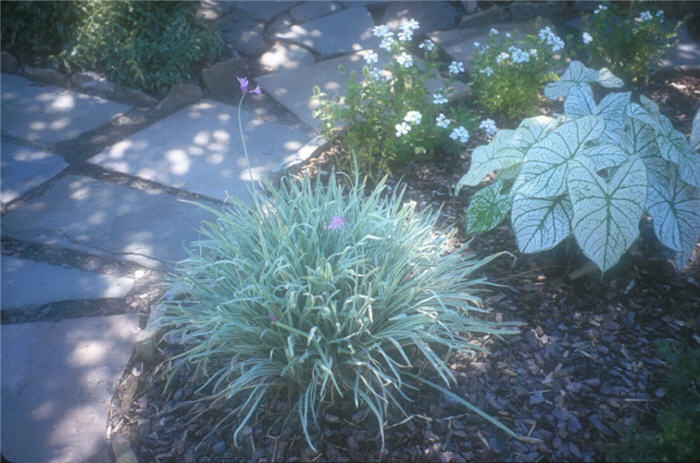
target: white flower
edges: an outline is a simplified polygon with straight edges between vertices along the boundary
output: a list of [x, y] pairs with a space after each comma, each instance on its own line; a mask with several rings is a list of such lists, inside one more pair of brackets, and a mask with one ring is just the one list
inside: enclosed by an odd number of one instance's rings
[[508, 32], [505, 34], [506, 38], [511, 38], [511, 34], [512, 33]]
[[474, 41], [473, 44], [474, 48], [479, 48], [480, 46], [480, 42]]
[[494, 73], [493, 69], [490, 67], [488, 66], [480, 70], [479, 71], [480, 74], [484, 74], [489, 77], [493, 75]]
[[601, 12], [602, 11], [608, 10], [607, 6], [601, 4], [600, 3], [595, 11], [594, 9], [594, 14], [597, 14]]
[[493, 28], [491, 28], [489, 32], [489, 35], [498, 35], [499, 33], [497, 29]]
[[365, 61], [368, 65], [375, 64], [378, 62], [378, 55], [376, 52], [372, 51], [371, 52], [363, 56]]
[[416, 124], [420, 124], [421, 122], [422, 116], [420, 112], [416, 111], [408, 111], [404, 117], [404, 121], [410, 123]]
[[537, 50], [535, 49], [531, 49], [530, 48], [529, 53], [532, 57], [537, 57]]
[[[530, 56], [529, 52], [527, 52], [515, 46], [512, 46], [507, 49], [512, 58], [513, 62], [518, 63], [525, 63], [530, 61]], [[498, 57], [497, 60], [498, 62]], [[503, 58], [506, 59], [508, 58]]]
[[419, 45], [420, 50], [421, 49], [425, 49], [428, 51], [432, 51], [434, 50], [436, 45], [435, 44], [434, 42], [428, 39], [427, 39]]
[[378, 68], [374, 67], [371, 67], [369, 71], [369, 76], [374, 80], [381, 80], [381, 74]]
[[496, 60], [497, 64], [501, 64], [504, 61], [510, 58], [510, 56], [509, 54], [505, 52], [501, 52], [496, 58]]
[[373, 35], [377, 37], [385, 37], [386, 35], [391, 34], [391, 33], [388, 26], [386, 25], [381, 25], [379, 26], [375, 26], [373, 29]]
[[437, 94], [433, 94], [433, 104], [439, 105], [440, 104], [444, 104], [448, 103], [448, 99], [440, 93], [435, 93]]
[[584, 44], [588, 44], [592, 42], [593, 38], [592, 37], [588, 32], [584, 32], [582, 36], [582, 40]]
[[436, 117], [435, 121], [436, 125], [441, 128], [447, 128], [450, 124], [450, 122], [443, 113], [441, 113]]
[[658, 10], [656, 14], [656, 17], [662, 17], [664, 15], [664, 11], [662, 10]]
[[394, 58], [401, 67], [407, 68], [411, 67], [413, 64], [413, 59], [412, 55], [411, 55], [406, 52], [402, 52], [402, 53], [394, 57]]
[[403, 123], [397, 124], [395, 125], [396, 135], [396, 137], [400, 137], [409, 133], [411, 129], [411, 127], [405, 122], [401, 122]]
[[546, 42], [546, 44], [551, 46], [553, 52], [561, 50], [565, 45], [564, 41], [558, 36], [553, 32], [549, 26], [547, 26], [539, 31], [538, 35], [540, 39]]
[[398, 34], [398, 39], [401, 41], [411, 41], [413, 37], [413, 32], [419, 28], [419, 23], [414, 19], [410, 19], [399, 24], [400, 31]]
[[379, 47], [391, 53], [391, 49], [393, 45], [396, 41], [392, 32], [389, 32], [385, 35], [384, 35], [380, 44]]
[[643, 22], [653, 19], [653, 17], [651, 13], [647, 10], [648, 11], [641, 12], [639, 18], [637, 18]]
[[496, 133], [498, 129], [495, 123], [496, 122], [491, 119], [486, 119], [480, 122], [479, 128], [485, 130], [486, 134], [490, 136]]
[[461, 126], [452, 130], [450, 137], [453, 140], [458, 140], [462, 143], [466, 143], [467, 142], [469, 138], [469, 134], [467, 130], [462, 126]]
[[449, 72], [452, 74], [460, 74], [458, 73], [464, 72], [464, 67], [463, 63], [455, 61], [452, 61], [449, 66]]

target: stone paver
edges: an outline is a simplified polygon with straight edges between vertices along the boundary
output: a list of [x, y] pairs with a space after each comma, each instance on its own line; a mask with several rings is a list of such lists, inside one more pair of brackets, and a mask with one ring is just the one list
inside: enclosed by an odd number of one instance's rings
[[130, 278], [105, 275], [54, 265], [6, 256], [0, 261], [1, 273], [1, 306], [3, 310], [33, 307], [56, 301], [80, 299], [122, 298], [133, 288], [134, 280]]
[[323, 58], [349, 53], [370, 48], [376, 48], [379, 44], [378, 38], [373, 36], [372, 31], [374, 24], [372, 17], [368, 10], [361, 6], [356, 6], [298, 25], [293, 25], [290, 30], [273, 34], [276, 39], [298, 44], [310, 48]]
[[212, 220], [212, 215], [193, 205], [177, 201], [174, 197], [162, 194], [152, 194], [125, 186], [102, 182], [86, 177], [68, 176], [55, 183], [44, 195], [29, 201], [22, 207], [6, 213], [3, 217], [3, 234], [26, 241], [56, 246], [120, 258], [153, 268], [165, 266], [170, 262], [182, 259], [187, 255], [183, 247], [199, 237], [198, 231], [202, 220]]
[[[311, 127], [317, 128], [321, 125], [319, 120], [313, 117], [313, 111], [319, 106], [310, 101], [313, 94], [313, 86], [318, 85], [322, 91], [332, 98], [336, 95], [342, 95], [344, 90], [347, 77], [352, 71], [356, 71], [360, 77], [365, 62], [363, 57], [371, 51], [367, 50], [350, 55], [322, 61], [310, 66], [306, 66], [302, 68], [282, 71], [256, 78], [262, 88]], [[454, 82], [455, 93], [450, 97], [454, 98], [468, 94], [470, 88], [460, 82]], [[429, 90], [436, 91], [442, 89], [445, 83], [440, 79], [428, 81]], [[388, 58], [382, 51], [379, 55], [378, 67], [382, 68], [387, 64]], [[420, 59], [413, 58], [417, 66], [423, 65]], [[345, 74], [341, 74], [338, 68], [341, 64], [345, 70]]]
[[290, 15], [296, 22], [301, 23], [327, 15], [341, 10], [341, 6], [339, 3], [331, 1], [320, 2], [318, 1], [306, 1], [292, 8], [289, 13]]
[[273, 72], [288, 69], [295, 69], [314, 64], [316, 60], [312, 54], [302, 47], [289, 43], [277, 43], [260, 57], [259, 63], [262, 69]]
[[55, 176], [68, 166], [62, 157], [33, 148], [20, 146], [3, 139], [1, 147], [0, 170], [1, 177], [0, 190], [0, 202], [5, 203], [10, 202], [28, 191]]
[[74, 138], [83, 133], [97, 128], [109, 122], [120, 114], [130, 110], [128, 106], [103, 99], [99, 97], [72, 92], [56, 87], [45, 85], [38, 85], [24, 78], [3, 73], [1, 82], [2, 120], [2, 132], [21, 139], [49, 144]]
[[[227, 104], [206, 100], [197, 104], [187, 107], [105, 150], [89, 160], [105, 168], [144, 178], [218, 199], [226, 199], [226, 192], [239, 197], [248, 197], [247, 185], [249, 176], [239, 132], [237, 108]], [[270, 174], [281, 165], [296, 159], [297, 152], [305, 145], [311, 134], [301, 132], [275, 122], [264, 121], [244, 109], [242, 115], [243, 126], [253, 174], [256, 179]]]
[[298, 1], [236, 1], [234, 2], [225, 2], [233, 8], [243, 10], [256, 19], [268, 21], [272, 19], [296, 5]]
[[[463, 62], [468, 73], [473, 71], [474, 52], [475, 48], [473, 44], [475, 41], [483, 44], [487, 43], [490, 29], [493, 28], [497, 29], [501, 35], [510, 32], [517, 38], [519, 34], [523, 35], [528, 34], [536, 34], [539, 29], [535, 27], [534, 21], [526, 21], [522, 22], [518, 22], [497, 24], [438, 32], [429, 34], [429, 36], [443, 48], [453, 59]], [[551, 24], [551, 22], [544, 20], [541, 27]]]
[[398, 29], [399, 24], [403, 21], [410, 19], [414, 19], [418, 21], [420, 25], [419, 33], [423, 33], [440, 30], [448, 30], [456, 27], [461, 15], [453, 6], [446, 2], [440, 1], [418, 1], [416, 2], [396, 2], [389, 4], [382, 16], [382, 24], [386, 24], [394, 30]]
[[138, 314], [124, 314], [115, 316], [64, 320], [59, 322], [45, 322], [5, 325], [0, 328], [2, 349], [1, 438], [3, 456], [14, 462], [35, 463], [73, 463], [110, 461], [106, 439], [106, 427], [110, 401], [132, 351], [138, 328]]

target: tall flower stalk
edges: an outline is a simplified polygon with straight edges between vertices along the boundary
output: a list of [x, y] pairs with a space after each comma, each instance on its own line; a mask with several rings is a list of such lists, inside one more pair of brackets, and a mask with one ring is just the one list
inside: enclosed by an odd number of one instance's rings
[[[240, 86], [241, 96], [238, 106], [238, 123], [240, 136], [246, 161], [246, 165], [248, 170], [250, 181], [254, 183], [254, 179], [249, 157], [244, 133], [242, 123], [242, 117], [241, 113], [243, 100], [248, 93], [261, 94], [261, 90], [259, 84], [253, 89], [250, 88], [249, 80], [245, 77], [237, 77]], [[255, 188], [253, 185], [252, 195], [257, 205], [257, 200], [255, 192]]]

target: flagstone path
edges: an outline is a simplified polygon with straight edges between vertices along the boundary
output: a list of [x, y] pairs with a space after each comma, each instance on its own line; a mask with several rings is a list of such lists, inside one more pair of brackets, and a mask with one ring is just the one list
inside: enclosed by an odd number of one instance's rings
[[[132, 354], [134, 344], [163, 290], [160, 284], [175, 262], [187, 256], [189, 242], [198, 239], [201, 222], [214, 219], [210, 213], [184, 200], [197, 201], [211, 207], [222, 207], [228, 195], [248, 199], [250, 180], [238, 130], [237, 107], [225, 102], [203, 99], [174, 112], [147, 111], [91, 95], [30, 81], [23, 77], [2, 72], [2, 144], [0, 201], [2, 209], [2, 325], [0, 334], [2, 345], [2, 455], [14, 462], [101, 462], [110, 460], [108, 417], [115, 390]], [[243, 32], [229, 26], [228, 33], [246, 56], [259, 54], [260, 69], [272, 72], [255, 77], [268, 95], [249, 98], [241, 113], [254, 178], [273, 176], [312, 155], [322, 143], [309, 99], [314, 84], [330, 94], [340, 94], [344, 79], [337, 71], [341, 63], [348, 71], [362, 67], [361, 50], [377, 46], [370, 29], [376, 24], [370, 10], [382, 2], [206, 2], [208, 16], [224, 22], [228, 16], [247, 27]], [[489, 31], [484, 23], [477, 27], [429, 32], [454, 59], [469, 61], [471, 52], [461, 44], [478, 40]], [[434, 24], [458, 24], [455, 8], [444, 3], [444, 18], [431, 17]], [[282, 116], [259, 110], [258, 103], [271, 100], [282, 107]], [[425, 6], [410, 5], [405, 9], [394, 8], [397, 15], [426, 14]], [[686, 39], [683, 59], [698, 51], [697, 43]]]

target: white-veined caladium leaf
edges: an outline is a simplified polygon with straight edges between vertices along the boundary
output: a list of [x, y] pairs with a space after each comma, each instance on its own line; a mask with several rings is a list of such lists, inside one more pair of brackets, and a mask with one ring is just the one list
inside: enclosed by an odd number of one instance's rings
[[594, 99], [591, 87], [587, 85], [572, 88], [568, 95], [564, 104], [564, 108], [567, 115], [577, 117], [581, 117], [589, 115], [598, 115], [604, 118], [606, 125], [606, 131], [615, 131], [624, 130], [625, 124], [625, 116], [631, 93], [632, 92], [623, 92], [611, 93], [607, 95], [597, 104]]
[[616, 88], [625, 85], [622, 81], [611, 73], [608, 69], [604, 68], [598, 71], [586, 67], [580, 61], [572, 61], [569, 66], [558, 81], [549, 83], [544, 87], [544, 96], [553, 100], [557, 100], [560, 96], [567, 97], [571, 89], [591, 83], [596, 82], [607, 88]]
[[573, 161], [569, 170], [567, 182], [574, 213], [572, 223], [573, 233], [583, 252], [605, 272], [618, 262], [621, 257], [639, 235], [639, 223], [645, 208], [647, 193], [647, 185], [646, 170], [640, 158], [632, 157], [618, 167], [608, 182], [597, 174], [593, 160], [585, 156], [579, 156]]
[[486, 232], [492, 230], [500, 224], [510, 210], [512, 202], [509, 194], [502, 194], [503, 182], [497, 181], [482, 189], [473, 196], [466, 213], [467, 229], [468, 233], [477, 233]]
[[543, 139], [531, 147], [524, 159], [521, 171], [513, 187], [514, 192], [525, 196], [539, 198], [553, 198], [563, 195], [566, 190], [566, 182], [569, 163], [577, 156], [584, 155], [593, 147], [590, 143], [598, 140], [605, 128], [604, 119], [598, 116], [586, 116], [565, 123], [550, 133]]
[[570, 201], [565, 195], [552, 199], [529, 198], [516, 193], [512, 206], [511, 219], [518, 246], [521, 251], [527, 253], [533, 253], [551, 249], [570, 235], [573, 212]]
[[459, 181], [456, 186], [456, 195], [463, 185], [474, 186], [482, 182], [487, 175], [494, 171], [507, 168], [520, 163], [524, 155], [522, 152], [511, 147], [507, 143], [514, 133], [514, 130], [500, 130], [493, 141], [487, 145], [482, 145], [474, 149], [471, 156], [471, 161], [469, 170]]
[[678, 165], [681, 179], [692, 186], [700, 188], [700, 154], [693, 150], [684, 135], [675, 129], [669, 119], [658, 112], [658, 106], [651, 100], [641, 95], [640, 100], [643, 105], [633, 104], [628, 105], [628, 115], [650, 126], [654, 129], [660, 156], [664, 159]]
[[647, 200], [647, 210], [653, 219], [655, 233], [661, 243], [677, 252], [676, 264], [681, 271], [684, 267], [700, 237], [700, 193], [697, 188], [688, 185], [680, 179], [678, 175], [673, 175], [668, 183], [650, 182], [649, 187], [649, 196]]
[[700, 150], [700, 107], [693, 118], [692, 129], [689, 142], [692, 148], [696, 150]]

